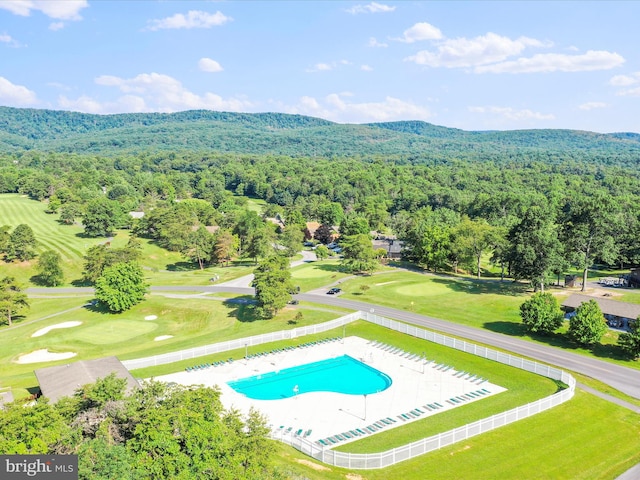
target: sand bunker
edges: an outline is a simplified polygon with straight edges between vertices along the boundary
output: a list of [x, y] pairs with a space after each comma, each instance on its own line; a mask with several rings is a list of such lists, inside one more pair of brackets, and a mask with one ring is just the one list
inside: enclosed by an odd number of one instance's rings
[[33, 337], [37, 337], [42, 336], [54, 329], [70, 328], [73, 327], [78, 326], [83, 323], [79, 321], [68, 321], [43, 328], [37, 331], [30, 336]]
[[46, 362], [66, 359], [71, 358], [77, 355], [75, 352], [67, 352], [57, 353], [49, 352], [48, 349], [40, 349], [42, 350], [37, 350], [30, 353], [21, 355], [15, 362], [21, 364], [33, 363]]
[[158, 317], [155, 315], [149, 315], [144, 318], [144, 319], [148, 321], [156, 320]]
[[168, 339], [174, 337], [171, 335], [163, 335], [161, 336], [155, 337], [154, 341], [160, 341]]

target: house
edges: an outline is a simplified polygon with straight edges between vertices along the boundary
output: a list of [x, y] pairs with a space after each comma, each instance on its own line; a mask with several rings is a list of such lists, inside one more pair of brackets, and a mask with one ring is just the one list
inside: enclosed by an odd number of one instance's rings
[[631, 303], [612, 300], [607, 298], [578, 294], [572, 294], [562, 302], [561, 306], [566, 313], [570, 314], [576, 310], [581, 304], [590, 300], [595, 300], [603, 313], [608, 325], [612, 328], [625, 330], [629, 330], [629, 321], [635, 321], [640, 315], [640, 305]]
[[39, 369], [34, 371], [40, 386], [41, 393], [53, 403], [66, 396], [73, 396], [76, 390], [84, 385], [92, 383], [101, 378], [107, 377], [110, 373], [115, 373], [116, 377], [125, 379], [127, 383], [126, 392], [130, 392], [139, 387], [138, 383], [120, 361], [114, 356], [97, 359], [74, 362], [69, 364]]
[[402, 251], [404, 246], [403, 242], [394, 238], [386, 238], [384, 239], [376, 239], [372, 241], [373, 248], [374, 250], [383, 249], [387, 252], [386, 255], [387, 258], [396, 260], [402, 258]]

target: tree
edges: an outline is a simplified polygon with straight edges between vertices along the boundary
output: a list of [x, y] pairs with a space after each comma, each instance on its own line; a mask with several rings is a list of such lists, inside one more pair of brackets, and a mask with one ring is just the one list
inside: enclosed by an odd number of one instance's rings
[[266, 256], [273, 251], [274, 233], [267, 225], [261, 224], [258, 228], [254, 229], [249, 235], [245, 243], [245, 249], [243, 253], [247, 256], [254, 258], [255, 263], [258, 264], [258, 259]]
[[29, 309], [29, 304], [27, 294], [23, 293], [21, 287], [18, 285], [13, 277], [4, 277], [0, 282], [0, 318], [5, 319], [10, 327], [12, 324], [13, 318], [19, 315], [25, 310]]
[[329, 250], [326, 246], [321, 244], [316, 247], [315, 252], [316, 256], [318, 260], [323, 260], [329, 257]]
[[238, 247], [238, 238], [229, 231], [225, 230], [223, 231], [219, 231], [214, 245], [215, 257], [218, 262], [225, 263], [228, 265], [233, 256], [237, 253]]
[[348, 271], [353, 272], [370, 273], [374, 271], [379, 265], [369, 234], [358, 234], [353, 236], [343, 237], [340, 244], [342, 248], [343, 259], [342, 264]]
[[355, 213], [350, 213], [344, 217], [340, 225], [340, 234], [343, 236], [349, 236], [359, 234], [369, 234], [371, 230], [369, 224], [367, 220], [364, 216], [359, 215]]
[[634, 360], [640, 358], [640, 317], [634, 321], [631, 321], [629, 326], [630, 330], [629, 333], [620, 333], [618, 340], [618, 344], [625, 353], [627, 355]]
[[62, 259], [59, 253], [52, 250], [48, 250], [43, 252], [38, 259], [38, 264], [39, 278], [46, 286], [54, 287], [63, 283], [64, 275], [61, 264]]
[[36, 256], [35, 250], [36, 244], [35, 236], [30, 226], [26, 224], [19, 224], [10, 235], [6, 255], [6, 260], [11, 261], [16, 259], [22, 261], [30, 260]]
[[542, 291], [547, 280], [553, 273], [555, 265], [558, 260], [559, 242], [553, 212], [535, 206], [528, 209], [519, 223], [511, 228], [507, 237], [510, 244], [508, 259], [515, 279], [528, 279], [537, 291], [539, 286]]
[[279, 255], [274, 255], [263, 260], [260, 264], [254, 271], [254, 279], [252, 285], [255, 289], [255, 295], [259, 315], [264, 318], [271, 318], [282, 308], [286, 306], [291, 297], [293, 286], [291, 282], [291, 275], [289, 267], [289, 262], [287, 258]]
[[584, 196], [567, 203], [564, 208], [564, 235], [569, 251], [573, 252], [574, 258], [583, 272], [582, 292], [585, 290], [588, 278], [588, 270], [597, 258], [606, 263], [610, 264], [614, 263], [618, 255], [618, 245], [614, 236], [616, 231], [615, 227], [620, 215], [619, 206], [610, 196], [607, 192], [598, 192], [588, 197]]
[[96, 280], [95, 287], [95, 293], [96, 297], [101, 303], [105, 304], [110, 311], [116, 313], [128, 310], [139, 302], [143, 300], [148, 288], [145, 282], [143, 271], [137, 263], [133, 262], [117, 263], [105, 269], [100, 277]]
[[82, 210], [80, 206], [75, 203], [65, 203], [60, 210], [60, 221], [67, 225], [72, 225], [78, 217], [82, 217]]
[[112, 235], [115, 229], [119, 227], [121, 222], [122, 213], [119, 203], [103, 197], [100, 197], [89, 202], [83, 217], [83, 222], [86, 235], [92, 237], [107, 237]]
[[534, 294], [520, 306], [520, 315], [525, 326], [529, 332], [536, 333], [549, 334], [556, 330], [562, 325], [563, 315], [557, 300], [552, 294], [544, 292], [538, 292]]
[[585, 346], [591, 346], [598, 342], [606, 332], [608, 328], [601, 310], [598, 304], [594, 299], [587, 302], [583, 302], [576, 310], [575, 315], [571, 317], [567, 334], [575, 342]]
[[201, 270], [204, 269], [204, 264], [210, 262], [213, 254], [215, 237], [202, 225], [195, 230], [192, 230], [188, 235], [184, 246], [182, 250], [183, 255], [191, 261], [196, 262]]
[[317, 240], [323, 244], [328, 244], [331, 240], [333, 234], [330, 226], [326, 224], [321, 224], [314, 233], [313, 238]]
[[498, 241], [494, 228], [483, 219], [473, 220], [465, 216], [456, 228], [454, 233], [455, 243], [459, 245], [463, 253], [463, 256], [474, 258], [477, 278], [481, 278], [481, 261], [484, 253], [491, 250], [495, 246]]
[[298, 253], [302, 247], [302, 245], [304, 238], [304, 234], [300, 228], [296, 225], [292, 225], [286, 227], [283, 232], [280, 236], [279, 241], [281, 245], [285, 248], [284, 252], [287, 257], [292, 257]]

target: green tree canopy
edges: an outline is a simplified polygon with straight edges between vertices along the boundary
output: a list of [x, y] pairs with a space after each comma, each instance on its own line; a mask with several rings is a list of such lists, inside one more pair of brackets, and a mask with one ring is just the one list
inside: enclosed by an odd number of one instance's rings
[[618, 340], [618, 344], [628, 357], [634, 360], [640, 358], [640, 317], [634, 321], [630, 322], [630, 331], [627, 333], [620, 333]]
[[538, 292], [534, 294], [520, 306], [520, 315], [525, 326], [529, 332], [547, 334], [554, 332], [562, 325], [563, 315], [557, 300], [552, 294], [545, 292]]
[[379, 264], [376, 254], [373, 248], [372, 242], [369, 234], [358, 234], [341, 238], [340, 244], [342, 248], [343, 259], [342, 264], [345, 269], [350, 272], [361, 273], [370, 273], [377, 269]]
[[608, 328], [601, 310], [598, 304], [594, 299], [583, 303], [577, 308], [574, 316], [572, 316], [569, 323], [568, 336], [577, 343], [586, 346], [591, 346], [599, 342]]
[[112, 266], [105, 268], [101, 276], [96, 280], [95, 287], [95, 294], [97, 299], [106, 306], [112, 312], [118, 313], [129, 309], [143, 300], [148, 288], [145, 282], [143, 271], [137, 263], [133, 262], [127, 262], [125, 263], [117, 263]]
[[83, 222], [86, 235], [92, 237], [107, 237], [112, 235], [115, 229], [121, 225], [123, 217], [123, 213], [118, 202], [110, 200], [104, 197], [100, 197], [93, 200], [88, 203], [83, 218]]
[[29, 303], [27, 295], [21, 291], [23, 290], [13, 277], [5, 277], [0, 280], [0, 319], [7, 322], [9, 326], [11, 326], [14, 318], [22, 313], [29, 308]]
[[37, 269], [38, 267], [39, 277], [40, 281], [47, 286], [54, 287], [63, 283], [64, 279], [64, 275], [61, 264], [62, 260], [60, 254], [57, 252], [52, 250], [48, 250], [39, 255]]
[[284, 307], [291, 298], [291, 293], [293, 289], [289, 264], [289, 260], [285, 256], [274, 255], [263, 260], [254, 271], [254, 279], [252, 285], [255, 289], [255, 296], [259, 315], [265, 318], [272, 318], [278, 311]]
[[26, 224], [19, 224], [9, 236], [9, 242], [7, 247], [6, 258], [7, 261], [17, 260], [24, 261], [30, 260], [36, 256], [35, 250], [36, 246], [36, 240], [32, 228]]

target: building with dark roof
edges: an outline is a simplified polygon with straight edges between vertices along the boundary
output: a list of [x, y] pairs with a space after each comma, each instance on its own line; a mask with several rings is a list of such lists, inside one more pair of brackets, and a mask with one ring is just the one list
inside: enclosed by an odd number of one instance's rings
[[76, 390], [84, 385], [93, 383], [98, 379], [106, 377], [111, 373], [115, 373], [116, 377], [125, 379], [128, 383], [126, 388], [127, 394], [140, 386], [124, 365], [114, 356], [91, 360], [80, 361], [63, 365], [39, 369], [34, 371], [39, 383], [42, 395], [50, 399], [53, 404], [61, 398], [67, 396], [73, 396]]
[[605, 317], [609, 326], [613, 328], [628, 330], [630, 321], [635, 321], [640, 315], [640, 305], [631, 303], [618, 301], [607, 298], [578, 294], [572, 294], [561, 304], [562, 308], [569, 313], [575, 311], [581, 304], [590, 300], [595, 300], [598, 304]]

